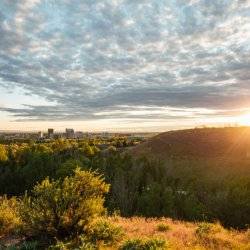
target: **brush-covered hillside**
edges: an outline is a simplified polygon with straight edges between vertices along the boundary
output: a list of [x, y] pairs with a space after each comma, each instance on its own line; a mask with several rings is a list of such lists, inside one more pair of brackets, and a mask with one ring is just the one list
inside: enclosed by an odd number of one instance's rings
[[[133, 148], [129, 152], [134, 158], [141, 159], [149, 159], [153, 163], [143, 169], [144, 175], [144, 179], [151, 183], [148, 187], [147, 193], [153, 192], [151, 200], [165, 208], [168, 207], [163, 214], [172, 211], [174, 215], [168, 214], [168, 216], [175, 217], [179, 219], [192, 220], [203, 219], [211, 221], [218, 220], [225, 226], [230, 227], [243, 228], [250, 224], [250, 127], [230, 127], [228, 128], [207, 128], [176, 131], [172, 131], [160, 134]], [[165, 204], [159, 201], [166, 195], [160, 192], [166, 189], [166, 187], [170, 189], [174, 198], [171, 204], [169, 196]], [[146, 207], [153, 207], [152, 210], [156, 211], [157, 205], [151, 205], [149, 200]], [[154, 198], [158, 196], [158, 201]], [[148, 214], [152, 215], [150, 211]]]
[[116, 216], [99, 218], [94, 224], [95, 226], [91, 233], [95, 235], [81, 236], [72, 240], [58, 241], [48, 248], [48, 242], [44, 241], [40, 242], [15, 236], [0, 237], [0, 249], [14, 250], [23, 249], [32, 249], [69, 250], [73, 249], [94, 250], [182, 250], [241, 250], [250, 250], [250, 230], [241, 231], [230, 229], [226, 229], [218, 223], [209, 223], [201, 222], [193, 223], [175, 220], [168, 218], [151, 218], [135, 217], [127, 218]]
[[208, 128], [171, 131], [162, 133], [135, 147], [132, 152], [136, 155], [145, 155], [155, 157], [162, 159], [177, 157], [185, 158], [186, 157], [212, 157], [232, 158], [230, 157], [250, 158], [250, 127], [228, 127], [226, 128]]
[[[103, 152], [99, 142], [86, 139], [81, 141], [75, 140], [54, 140], [49, 142], [17, 143], [8, 142], [0, 145], [0, 249], [87, 249], [153, 250], [166, 249], [249, 249], [250, 201], [250, 158], [248, 153], [250, 128], [220, 128], [218, 129], [199, 129], [169, 132], [158, 135], [129, 150], [122, 142], [123, 150], [118, 150], [114, 147]], [[118, 141], [114, 139], [110, 143]]]
[[[116, 225], [120, 226], [125, 233], [123, 239], [119, 241], [117, 245], [124, 246], [119, 249], [155, 249], [184, 250], [182, 249], [191, 250], [221, 250], [232, 249], [245, 250], [250, 249], [250, 238], [249, 231], [239, 231], [231, 229], [225, 229], [218, 223], [207, 223], [203, 222], [199, 223], [193, 223], [182, 221], [173, 220], [169, 218], [158, 218], [160, 219], [150, 218], [146, 219], [141, 217], [124, 218], [114, 217], [109, 219]], [[130, 244], [130, 248], [123, 247]], [[147, 246], [151, 244], [151, 248]], [[160, 243], [164, 246], [162, 248]], [[110, 249], [116, 249], [115, 247]]]

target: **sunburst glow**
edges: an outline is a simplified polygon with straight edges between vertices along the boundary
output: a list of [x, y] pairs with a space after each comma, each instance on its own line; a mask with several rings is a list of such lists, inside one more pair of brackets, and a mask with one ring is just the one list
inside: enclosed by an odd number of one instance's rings
[[239, 124], [242, 125], [250, 126], [250, 113], [249, 113], [239, 116], [238, 121]]
[[250, 125], [249, 118], [243, 114], [250, 112], [250, 67], [249, 63], [250, 19], [250, 0], [180, 0], [176, 1], [162, 0], [149, 1], [109, 0], [75, 0], [73, 5], [70, 0], [24, 0], [20, 1], [0, 0], [0, 130], [43, 130], [50, 127], [60, 130], [70, 127], [79, 130], [86, 130], [159, 131], [204, 126], [225, 126], [233, 124]]

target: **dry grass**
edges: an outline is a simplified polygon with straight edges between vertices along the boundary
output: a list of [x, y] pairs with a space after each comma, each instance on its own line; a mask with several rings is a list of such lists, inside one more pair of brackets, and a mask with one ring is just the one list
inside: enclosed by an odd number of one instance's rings
[[[120, 226], [124, 229], [125, 235], [123, 241], [128, 239], [139, 238], [161, 238], [166, 240], [169, 244], [171, 249], [178, 249], [182, 250], [187, 249], [194, 249], [198, 250], [205, 249], [212, 249], [214, 250], [227, 249], [250, 250], [250, 235], [249, 231], [244, 232], [240, 232], [235, 230], [227, 230], [222, 227], [219, 223], [213, 224], [208, 224], [210, 229], [209, 232], [205, 232], [204, 234], [197, 234], [197, 229], [200, 224], [198, 223], [192, 223], [179, 221], [175, 221], [171, 219], [166, 218], [156, 219], [147, 219], [138, 217], [126, 218], [116, 217], [112, 217], [108, 219], [113, 223]], [[169, 226], [169, 230], [162, 232], [158, 230], [158, 224], [164, 224]]]
[[[106, 218], [113, 224], [122, 228], [124, 232], [124, 234], [118, 242], [114, 242], [112, 246], [103, 244], [101, 241], [98, 248], [100, 250], [117, 250], [127, 239], [163, 239], [167, 242], [168, 249], [177, 250], [222, 250], [228, 249], [235, 250], [250, 250], [250, 229], [246, 231], [228, 230], [224, 228], [218, 223], [211, 224], [209, 223], [193, 223], [182, 221], [173, 220], [169, 218], [153, 219], [155, 218], [148, 219], [141, 217], [124, 218], [117, 216]], [[14, 245], [20, 243], [24, 239], [14, 237], [14, 234], [13, 237], [5, 238], [0, 239], [0, 250], [1, 248], [1, 243], [4, 245]], [[165, 225], [168, 229], [164, 231], [159, 230], [159, 225]]]

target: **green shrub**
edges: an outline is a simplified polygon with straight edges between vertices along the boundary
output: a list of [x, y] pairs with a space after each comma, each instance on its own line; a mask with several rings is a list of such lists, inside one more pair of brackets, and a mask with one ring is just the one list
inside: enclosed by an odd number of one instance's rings
[[96, 243], [100, 241], [101, 241], [105, 244], [108, 244], [116, 242], [123, 236], [123, 230], [121, 227], [113, 225], [113, 224], [106, 220], [102, 220], [98, 221], [92, 225], [89, 231], [89, 236], [92, 242]]
[[157, 230], [160, 232], [165, 232], [170, 230], [170, 229], [169, 225], [162, 223], [161, 223], [157, 225]]
[[25, 226], [25, 229], [32, 235], [38, 235], [61, 239], [70, 236], [74, 236], [83, 233], [85, 229], [91, 222], [105, 211], [103, 206], [104, 200], [104, 194], [108, 192], [109, 186], [105, 184], [101, 176], [98, 176], [94, 173], [87, 171], [81, 171], [80, 169], [76, 169], [73, 176], [67, 177], [63, 180], [52, 180], [46, 179], [34, 187], [31, 196], [25, 195], [20, 207], [20, 214]]
[[0, 197], [0, 236], [2, 235], [6, 235], [12, 233], [16, 233], [21, 225], [21, 221], [19, 216], [18, 213], [18, 202], [16, 199], [16, 198], [7, 199], [7, 197], [5, 195], [4, 197]]
[[6, 249], [7, 250], [37, 250], [38, 248], [38, 242], [36, 241], [31, 241], [29, 242], [25, 242], [23, 243], [19, 246], [11, 246]]
[[6, 162], [8, 160], [8, 156], [7, 151], [4, 145], [0, 145], [0, 162]]
[[91, 242], [85, 237], [87, 236], [81, 236], [76, 240], [74, 240], [66, 242], [59, 241], [55, 244], [49, 247], [48, 249], [51, 250], [73, 250], [71, 249], [78, 250], [97, 250], [97, 246]]
[[34, 241], [30, 242], [25, 242], [20, 246], [19, 250], [37, 250], [38, 246], [38, 242], [37, 241]]
[[125, 241], [121, 247], [120, 246], [120, 250], [143, 250], [143, 241], [140, 239], [130, 239], [126, 241]]
[[120, 250], [162, 250], [167, 248], [167, 244], [165, 240], [161, 239], [154, 238], [152, 239], [143, 240], [141, 239], [132, 239], [128, 240], [125, 242], [123, 244], [120, 248]]
[[6, 248], [0, 248], [2, 250], [4, 249], [9, 250], [18, 250], [18, 247], [14, 246], [10, 246]]
[[209, 234], [212, 230], [212, 224], [204, 222], [200, 223], [199, 223], [196, 229], [195, 234], [199, 237], [203, 237]]
[[56, 177], [59, 178], [66, 178], [64, 177], [69, 176], [73, 174], [74, 174], [74, 170], [78, 167], [80, 167], [81, 169], [82, 165], [81, 162], [78, 160], [72, 159], [70, 159], [66, 161], [56, 170]]
[[79, 237], [80, 241], [80, 243], [78, 249], [81, 250], [97, 250], [98, 248], [96, 244], [89, 241], [89, 239], [85, 236], [83, 235]]
[[52, 245], [47, 249], [51, 250], [67, 250], [72, 249], [72, 242], [66, 242], [58, 241], [56, 244]]
[[157, 250], [166, 249], [166, 247], [167, 245], [165, 240], [161, 239], [154, 238], [156, 239], [150, 239], [144, 242], [144, 250]]

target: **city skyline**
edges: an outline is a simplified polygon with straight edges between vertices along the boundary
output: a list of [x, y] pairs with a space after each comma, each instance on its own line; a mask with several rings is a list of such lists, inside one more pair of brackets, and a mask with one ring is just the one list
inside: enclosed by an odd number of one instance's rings
[[250, 0], [227, 0], [223, 1], [209, 0], [178, 0], [132, 1], [126, 0], [84, 1], [76, 0], [73, 5], [69, 0], [58, 1], [46, 1], [34, 0], [14, 1], [2, 0], [0, 6], [0, 130], [43, 131], [50, 127], [62, 132], [69, 127], [80, 131], [159, 132], [169, 130], [204, 126], [250, 125], [250, 4]]

